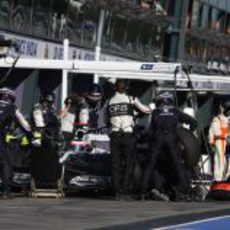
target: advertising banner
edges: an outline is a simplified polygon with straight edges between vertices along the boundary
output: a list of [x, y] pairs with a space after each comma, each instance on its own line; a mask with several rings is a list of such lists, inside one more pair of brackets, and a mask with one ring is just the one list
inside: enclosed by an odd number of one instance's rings
[[[0, 39], [8, 39], [12, 40], [14, 44], [18, 47], [20, 54], [21, 57], [32, 58], [36, 58], [59, 59], [63, 59], [63, 45], [58, 43], [47, 41], [41, 39], [31, 38], [27, 36], [16, 35], [16, 34], [11, 33], [7, 33], [3, 31], [0, 31]], [[69, 48], [69, 59], [91, 60], [95, 60], [95, 55], [94, 51], [92, 51], [75, 47], [71, 46]], [[101, 55], [100, 59], [104, 61], [109, 60], [117, 61], [126, 60], [128, 59], [126, 59], [114, 56], [102, 54]], [[16, 53], [13, 49], [10, 51], [10, 55], [16, 55]]]

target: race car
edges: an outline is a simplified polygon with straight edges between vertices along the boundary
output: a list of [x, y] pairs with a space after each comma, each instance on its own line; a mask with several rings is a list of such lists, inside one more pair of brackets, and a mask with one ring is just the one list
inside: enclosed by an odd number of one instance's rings
[[82, 126], [76, 127], [75, 136], [69, 143], [68, 149], [62, 155], [59, 160], [63, 167], [63, 184], [65, 192], [71, 192], [83, 190], [106, 191], [111, 190], [110, 154], [109, 147], [109, 136], [104, 134], [95, 134], [95, 130], [86, 129], [82, 129]]

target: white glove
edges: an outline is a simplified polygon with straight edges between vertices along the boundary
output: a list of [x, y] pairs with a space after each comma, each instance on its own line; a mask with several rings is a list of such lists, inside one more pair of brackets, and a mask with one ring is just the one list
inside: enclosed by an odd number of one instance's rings
[[36, 147], [40, 147], [41, 145], [41, 140], [37, 139], [35, 139], [31, 142], [32, 146]]
[[148, 105], [152, 112], [155, 108], [156, 110], [156, 106], [155, 103], [151, 103]]

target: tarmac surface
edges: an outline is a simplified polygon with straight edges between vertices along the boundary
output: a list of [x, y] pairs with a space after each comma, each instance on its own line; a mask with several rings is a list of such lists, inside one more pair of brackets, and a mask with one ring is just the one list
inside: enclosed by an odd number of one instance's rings
[[35, 230], [39, 229], [50, 230], [56, 230], [63, 229], [67, 230], [96, 229], [129, 229], [133, 230], [138, 229], [154, 229], [165, 226], [213, 217], [230, 215], [230, 202], [174, 202], [144, 201], [117, 201], [110, 199], [73, 197], [67, 198], [38, 198], [16, 197], [9, 200], [0, 200], [0, 230], [8, 229], [13, 230]]

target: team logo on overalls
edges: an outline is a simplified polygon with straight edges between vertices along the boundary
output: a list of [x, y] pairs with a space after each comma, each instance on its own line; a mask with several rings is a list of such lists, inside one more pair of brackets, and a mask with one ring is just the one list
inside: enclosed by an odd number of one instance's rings
[[110, 117], [117, 116], [129, 115], [133, 115], [133, 106], [131, 104], [125, 103], [119, 103], [117, 104], [109, 105], [109, 113]]

